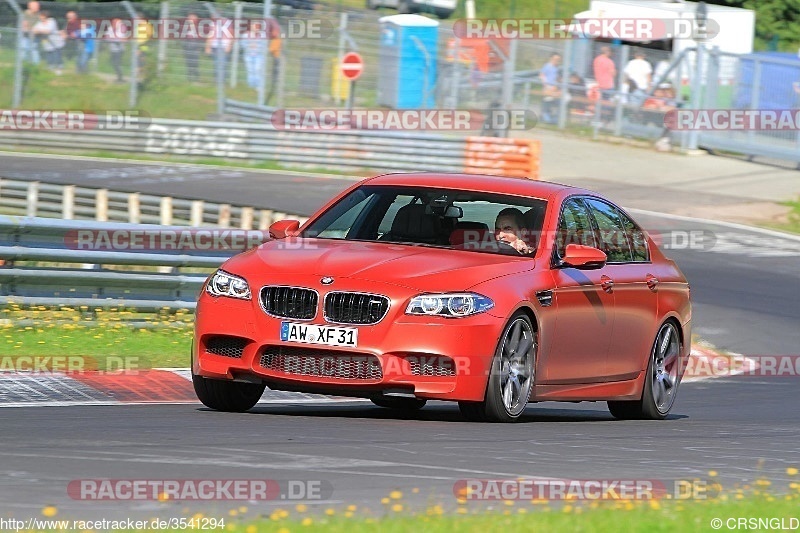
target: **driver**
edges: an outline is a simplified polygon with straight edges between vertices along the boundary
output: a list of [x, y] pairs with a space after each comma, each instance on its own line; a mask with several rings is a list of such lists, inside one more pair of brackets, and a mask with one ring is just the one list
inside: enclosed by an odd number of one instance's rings
[[524, 240], [525, 222], [523, 214], [519, 209], [513, 208], [505, 208], [497, 216], [495, 223], [495, 235], [496, 239], [509, 245], [521, 254], [527, 254], [533, 251]]

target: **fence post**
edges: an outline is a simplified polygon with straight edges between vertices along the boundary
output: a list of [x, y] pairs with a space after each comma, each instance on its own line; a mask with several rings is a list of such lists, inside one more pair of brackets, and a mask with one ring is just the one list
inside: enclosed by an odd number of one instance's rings
[[172, 197], [162, 197], [160, 201], [160, 225], [171, 225], [173, 220], [173, 201]]
[[[231, 60], [230, 82], [229, 84], [231, 88], [236, 88], [238, 81], [238, 70], [241, 46], [241, 40], [238, 35], [234, 40], [233, 45]], [[234, 9], [234, 14], [235, 26], [243, 17], [243, 4], [239, 1], [233, 1]]]
[[[704, 83], [702, 79], [704, 71], [704, 65], [706, 56], [705, 51], [705, 47], [698, 41], [695, 59], [695, 65], [694, 74], [691, 86], [691, 109], [698, 110], [702, 108], [703, 104]], [[699, 131], [693, 128], [689, 133], [686, 150], [698, 150], [699, 140]], [[756, 72], [759, 72], [758, 60], [756, 60]], [[754, 90], [758, 85], [757, 78], [754, 84]]]
[[98, 189], [96, 193], [95, 201], [96, 207], [96, 220], [99, 221], [104, 222], [108, 220], [108, 205], [109, 201], [108, 196], [108, 189]]
[[230, 227], [231, 212], [231, 208], [230, 204], [219, 204], [218, 218], [217, 225], [221, 227], [226, 228]]
[[136, 22], [137, 14], [128, 0], [122, 2], [123, 7], [125, 8], [134, 23], [132, 27], [133, 37], [131, 40], [131, 70], [130, 75], [129, 106], [135, 108], [138, 98], [138, 73], [139, 69], [138, 60], [138, 51], [137, 26]]
[[39, 182], [35, 181], [29, 183], [27, 190], [26, 211], [26, 215], [30, 217], [35, 217], [37, 212], [38, 200], [38, 188]]
[[617, 101], [615, 111], [614, 135], [618, 137], [622, 136], [622, 125], [624, 108], [627, 95], [622, 92], [622, 87], [625, 82], [626, 76], [624, 73], [624, 69], [628, 62], [629, 58], [630, 50], [629, 46], [624, 45], [621, 50], [619, 76], [617, 87]]
[[261, 106], [265, 105], [266, 85], [267, 74], [268, 70], [267, 65], [269, 58], [270, 33], [272, 28], [272, 23], [277, 24], [277, 21], [271, 21], [272, 4], [272, 0], [264, 0], [263, 7], [263, 19], [269, 21], [269, 27], [266, 29], [267, 33], [267, 37], [263, 52], [263, 58], [261, 62], [261, 70], [257, 98], [257, 104]]
[[[157, 72], [159, 76], [163, 73], [167, 56], [167, 40], [163, 35], [158, 37], [157, 67]], [[161, 21], [164, 21], [169, 18], [170, 8], [169, 1], [162, 1], [160, 5], [160, 12], [159, 16]]]
[[17, 109], [21, 106], [22, 98], [23, 74], [23, 61], [24, 57], [23, 44], [23, 14], [16, 2], [8, 1], [9, 5], [16, 10], [17, 14], [16, 52], [14, 70], [14, 84], [11, 108]]
[[190, 225], [193, 226], [200, 226], [203, 224], [203, 220], [204, 202], [201, 200], [196, 200], [191, 202]]
[[[753, 81], [751, 91], [750, 109], [755, 110], [759, 109], [760, 94], [761, 86], [762, 64], [761, 60], [756, 58], [754, 60]], [[751, 127], [747, 131], [747, 135], [748, 143], [755, 143], [755, 132]]]
[[241, 220], [240, 225], [241, 229], [245, 229], [248, 230], [252, 229], [254, 213], [254, 209], [251, 207], [241, 207]]
[[562, 72], [561, 91], [559, 111], [558, 126], [559, 129], [563, 129], [567, 126], [569, 95], [569, 73], [571, 68], [572, 54], [572, 39], [566, 39], [565, 41]]
[[130, 193], [128, 197], [128, 217], [130, 223], [141, 223], [141, 206], [140, 197], [139, 193]]
[[68, 185], [63, 187], [62, 204], [62, 219], [71, 220], [74, 218], [75, 194], [76, 185]]

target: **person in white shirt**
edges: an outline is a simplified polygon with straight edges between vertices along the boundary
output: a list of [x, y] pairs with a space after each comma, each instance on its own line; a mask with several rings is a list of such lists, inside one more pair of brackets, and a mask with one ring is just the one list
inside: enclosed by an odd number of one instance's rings
[[635, 53], [635, 58], [630, 60], [623, 71], [629, 82], [630, 86], [630, 93], [644, 96], [649, 89], [652, 81], [653, 68], [650, 63], [645, 59], [646, 55], [643, 51], [639, 50]]

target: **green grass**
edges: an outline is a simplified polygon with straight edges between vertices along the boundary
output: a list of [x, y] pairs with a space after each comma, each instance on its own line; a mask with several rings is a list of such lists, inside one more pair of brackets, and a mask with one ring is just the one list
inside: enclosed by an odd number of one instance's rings
[[87, 308], [58, 310], [42, 309], [23, 309], [12, 307], [2, 309], [0, 331], [0, 357], [7, 366], [18, 357], [41, 357], [45, 356], [86, 357], [85, 369], [90, 370], [118, 369], [120, 358], [127, 360], [131, 366], [140, 369], [163, 367], [188, 367], [193, 334], [191, 313], [184, 311], [172, 314], [146, 314], [117, 309], [97, 310]]
[[787, 222], [780, 224], [776, 224], [774, 227], [781, 230], [790, 232], [800, 234], [800, 199], [786, 202], [783, 204], [792, 208], [788, 215]]

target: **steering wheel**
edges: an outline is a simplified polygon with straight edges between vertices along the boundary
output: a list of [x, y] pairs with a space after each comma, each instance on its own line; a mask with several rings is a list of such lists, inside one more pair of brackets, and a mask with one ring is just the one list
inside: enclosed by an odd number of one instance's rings
[[496, 241], [498, 249], [498, 252], [505, 255], [525, 255], [524, 253], [518, 250], [513, 246], [507, 242], [500, 240]]

